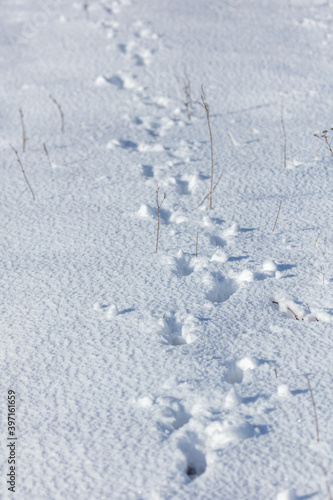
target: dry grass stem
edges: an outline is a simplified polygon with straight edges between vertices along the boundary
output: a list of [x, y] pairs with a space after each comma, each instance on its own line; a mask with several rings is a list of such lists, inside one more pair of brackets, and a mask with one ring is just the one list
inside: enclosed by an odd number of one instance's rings
[[[293, 315], [296, 320], [300, 321], [304, 321], [304, 318], [300, 317], [289, 307], [287, 307], [287, 310]], [[279, 306], [280, 305], [278, 301], [273, 300], [272, 303]], [[309, 306], [308, 305], [308, 309], [311, 314], [313, 314], [312, 313]], [[319, 321], [319, 320], [315, 315], [315, 319], [318, 323]]]
[[89, 23], [90, 21], [89, 8], [89, 4], [88, 0], [85, 0], [84, 3], [84, 9], [86, 17], [86, 19]]
[[214, 169], [213, 152], [213, 142], [211, 129], [210, 120], [210, 112], [208, 104], [206, 100], [206, 96], [204, 91], [203, 84], [201, 86], [201, 99], [203, 108], [205, 109], [210, 138], [211, 154], [211, 176], [210, 191], [209, 195], [210, 199], [210, 209], [212, 209], [212, 204], [213, 184]]
[[21, 161], [17, 151], [10, 143], [10, 146], [14, 152], [16, 156], [17, 160], [19, 164], [25, 180], [31, 192], [33, 199], [34, 202], [35, 200], [35, 196], [30, 184], [27, 178]]
[[315, 241], [314, 246], [315, 247], [319, 238], [320, 234], [321, 233], [319, 233]]
[[323, 466], [322, 463], [320, 466], [322, 470], [325, 477], [326, 486], [328, 495], [329, 496], [329, 500], [333, 500], [332, 493], [331, 494], [330, 484], [328, 479], [328, 475], [326, 470]]
[[20, 108], [19, 110], [21, 122], [22, 132], [22, 139], [23, 145], [22, 149], [24, 154], [26, 150], [26, 143], [28, 139], [26, 135], [24, 120], [24, 117], [22, 109]]
[[316, 426], [316, 431], [317, 439], [318, 443], [320, 441], [319, 436], [319, 427], [318, 420], [317, 416], [316, 407], [312, 390], [309, 377], [310, 376], [306, 375], [307, 380], [311, 398], [314, 411], [314, 414]]
[[[333, 157], [333, 150], [332, 148], [333, 134], [329, 139], [328, 134], [328, 130], [324, 130], [321, 134], [317, 132], [313, 134], [315, 135], [314, 136], [321, 140], [321, 141], [325, 143], [326, 147], [330, 152]], [[332, 126], [330, 130], [333, 131], [333, 127]]]
[[276, 227], [277, 223], [281, 208], [282, 200], [280, 200], [279, 208], [278, 211], [274, 225], [272, 232], [274, 232]]
[[283, 108], [281, 111], [281, 123], [283, 131], [284, 139], [284, 168], [288, 167], [287, 166], [287, 143], [286, 134], [283, 117]]
[[[203, 199], [199, 205], [197, 206], [195, 210], [201, 207], [206, 200], [210, 195], [210, 193], [208, 193]], [[223, 172], [222, 172], [219, 177], [213, 188], [213, 192], [215, 190], [220, 181], [222, 177]]]
[[156, 254], [158, 251], [159, 236], [160, 224], [160, 209], [166, 197], [166, 196], [165, 192], [164, 195], [163, 199], [159, 204], [159, 196], [158, 198], [159, 191], [159, 187], [157, 183], [156, 196], [156, 198], [158, 214], [158, 225], [157, 229], [156, 246]]
[[43, 143], [44, 150], [48, 159], [49, 164], [50, 168], [52, 168], [52, 164], [49, 153], [48, 152], [47, 148], [45, 143]]
[[59, 111], [61, 120], [61, 130], [63, 134], [64, 132], [64, 114], [62, 110], [61, 106], [55, 98], [51, 95], [50, 94], [50, 98], [54, 103], [57, 107]]
[[186, 68], [184, 66], [184, 68], [183, 86], [185, 95], [185, 100], [184, 104], [186, 109], [188, 120], [191, 121], [191, 119], [193, 112], [193, 102], [191, 96], [191, 84], [186, 71]]

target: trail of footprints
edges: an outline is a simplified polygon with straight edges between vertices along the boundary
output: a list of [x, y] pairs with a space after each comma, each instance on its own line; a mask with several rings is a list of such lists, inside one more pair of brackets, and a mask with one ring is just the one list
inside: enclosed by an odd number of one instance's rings
[[[224, 396], [217, 395], [216, 400], [221, 402], [214, 408], [199, 399], [193, 404], [193, 394], [182, 390], [182, 383], [178, 381], [166, 387], [163, 396], [144, 396], [137, 399], [136, 404], [144, 410], [154, 412], [159, 430], [181, 453], [183, 458], [179, 464], [180, 471], [191, 481], [203, 474], [209, 465], [215, 461], [220, 451], [231, 443], [261, 436], [269, 432], [268, 427], [238, 410], [243, 405], [251, 405], [257, 398], [242, 398], [238, 386], [264, 363], [255, 358], [245, 357], [225, 364], [223, 368], [222, 381], [231, 386]], [[246, 259], [246, 256], [230, 257], [226, 252], [229, 242], [241, 232], [236, 223], [215, 234], [215, 224], [207, 217], [203, 217], [202, 224], [208, 231], [207, 235], [214, 250], [210, 259], [206, 257], [197, 257], [179, 250], [175, 256], [163, 256], [166, 265], [170, 266], [172, 273], [182, 279], [200, 282], [204, 299], [214, 304], [221, 304], [229, 300], [243, 283], [274, 278], [278, 279], [293, 266], [278, 266], [272, 261], [264, 262], [261, 269], [255, 272], [245, 269], [237, 274], [224, 274], [222, 265], [228, 261]], [[175, 127], [183, 127], [185, 123], [176, 109], [167, 116], [136, 116], [130, 124], [147, 134], [147, 142], [137, 142], [127, 138], [111, 138], [106, 147], [110, 149], [121, 148], [129, 152], [164, 154], [170, 157], [168, 166], [176, 166], [188, 161], [198, 145], [180, 141], [177, 150], [169, 151], [159, 142]], [[177, 348], [191, 344], [199, 340], [202, 333], [202, 323], [193, 315], [170, 311], [150, 326], [152, 333], [158, 336], [163, 344]], [[116, 45], [120, 56], [134, 64], [138, 71], [142, 68], [148, 69], [157, 50], [156, 40], [160, 37], [149, 28], [139, 21], [132, 26], [133, 39]], [[127, 91], [136, 92], [144, 102], [144, 91], [136, 74], [120, 70], [114, 74], [97, 76], [95, 83], [96, 87], [111, 85], [120, 92]], [[195, 174], [172, 175], [163, 179], [163, 189], [172, 188], [180, 197], [201, 192], [207, 177], [199, 173]], [[316, 321], [320, 317], [315, 313], [301, 311], [298, 304], [280, 298], [276, 301], [279, 309], [288, 316], [296, 314], [307, 321]], [[141, 174], [145, 181], [155, 186], [161, 176], [158, 166], [143, 162], [140, 166]], [[188, 217], [180, 212], [160, 209], [161, 222], [165, 224], [184, 223]], [[101, 305], [97, 303], [93, 306], [97, 315], [108, 320], [113, 320], [119, 313], [115, 304]], [[157, 208], [143, 203], [136, 214], [140, 217], [157, 219]], [[108, 39], [117, 36], [119, 26], [114, 19], [101, 23]], [[103, 3], [107, 15], [116, 14], [127, 1]], [[150, 99], [149, 103], [160, 109], [168, 108], [170, 103], [167, 98], [160, 96]], [[328, 321], [332, 317], [322, 313], [319, 320]], [[282, 389], [277, 393], [284, 396], [286, 391]]]
[[[232, 386], [221, 400], [221, 395], [217, 395], [216, 399], [220, 403], [214, 408], [200, 397], [194, 398], [191, 390], [189, 396], [188, 385], [178, 380], [165, 387], [166, 391], [172, 394], [155, 397], [141, 397], [136, 400], [136, 404], [143, 409], [154, 412], [159, 431], [170, 440], [172, 446], [182, 452], [183, 459], [177, 464], [182, 473], [190, 480], [194, 480], [205, 472], [207, 467], [218, 459], [219, 453], [230, 444], [253, 438], [257, 438], [269, 431], [268, 427], [249, 416], [244, 416], [240, 410], [241, 405], [248, 405], [254, 402], [256, 398], [242, 398], [235, 387], [236, 383], [240, 385], [248, 372], [255, 371], [263, 363], [255, 358], [245, 357], [224, 367], [223, 380]], [[182, 393], [182, 386], [186, 386], [187, 394], [182, 397], [175, 397], [172, 393]], [[193, 399], [197, 400], [193, 404]]]

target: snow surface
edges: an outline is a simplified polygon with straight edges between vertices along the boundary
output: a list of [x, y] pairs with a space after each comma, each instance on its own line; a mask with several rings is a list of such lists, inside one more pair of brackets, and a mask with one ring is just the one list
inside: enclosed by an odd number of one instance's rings
[[[85, 11], [83, 0], [2, 0], [0, 24], [1, 110], [0, 118], [1, 348], [1, 499], [14, 497], [7, 489], [7, 390], [14, 389], [17, 395], [17, 499], [122, 500], [236, 500], [329, 499], [333, 489], [333, 353], [332, 348], [333, 288], [332, 254], [333, 160], [324, 143], [312, 134], [331, 128], [333, 101], [333, 2], [321, 0], [89, 0]], [[209, 210], [209, 198], [197, 208], [210, 189], [210, 143], [205, 111], [199, 103], [202, 83], [209, 106], [214, 149], [214, 183], [224, 173], [213, 194], [213, 208]], [[17, 150], [36, 198], [34, 202], [10, 144]], [[189, 120], [184, 87], [190, 81], [194, 115]], [[158, 254], [155, 250], [158, 219], [156, 185], [161, 203]], [[19, 109], [23, 111], [27, 140], [24, 154]], [[317, 439], [314, 410], [306, 374], [310, 381], [318, 419], [319, 443]], [[64, 134], [58, 107], [50, 96], [60, 105], [64, 116]], [[281, 115], [286, 134], [286, 163], [284, 159], [284, 138]], [[281, 209], [274, 233], [274, 225], [281, 201]]]

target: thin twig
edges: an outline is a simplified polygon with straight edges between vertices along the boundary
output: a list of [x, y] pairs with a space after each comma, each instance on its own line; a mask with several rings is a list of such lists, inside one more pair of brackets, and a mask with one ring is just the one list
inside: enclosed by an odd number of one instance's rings
[[44, 150], [48, 159], [49, 165], [52, 169], [52, 164], [49, 153], [48, 152], [47, 148], [45, 143], [43, 143]]
[[198, 254], [198, 236], [199, 232], [197, 230], [196, 241], [196, 258]]
[[156, 197], [157, 206], [158, 214], [158, 225], [157, 229], [156, 246], [156, 254], [158, 251], [159, 234], [160, 224], [160, 209], [166, 197], [166, 195], [164, 192], [164, 196], [162, 201], [160, 204], [158, 199], [159, 187], [157, 182]]
[[319, 238], [320, 234], [321, 233], [319, 233], [315, 241], [314, 246], [315, 247]]
[[186, 68], [184, 65], [184, 74], [183, 83], [184, 87], [185, 99], [184, 106], [185, 104], [188, 119], [190, 122], [193, 112], [193, 104], [191, 96], [191, 84], [187, 74]]
[[61, 122], [61, 130], [63, 134], [64, 132], [64, 114], [62, 110], [61, 106], [55, 98], [51, 95], [49, 96], [54, 103], [58, 108], [60, 114]]
[[16, 156], [17, 160], [19, 164], [25, 180], [31, 192], [33, 199], [34, 202], [35, 200], [35, 196], [30, 184], [27, 178], [21, 161], [17, 151], [10, 143], [10, 146], [14, 152]]
[[[310, 313], [311, 315], [312, 313], [312, 312], [308, 304], [308, 309]], [[319, 320], [315, 315], [315, 319], [318, 323], [319, 321]]]
[[315, 419], [316, 427], [317, 440], [318, 442], [320, 441], [319, 436], [319, 428], [317, 415], [315, 402], [314, 399], [312, 390], [309, 377], [310, 376], [306, 375], [307, 380], [313, 406]]
[[22, 129], [22, 133], [23, 149], [23, 153], [25, 153], [26, 147], [26, 143], [28, 139], [26, 136], [25, 126], [24, 121], [24, 117], [22, 109], [20, 108], [19, 110], [21, 122]]
[[329, 500], [333, 500], [332, 493], [331, 494], [330, 484], [328, 479], [328, 475], [326, 470], [321, 463], [320, 466], [322, 470], [325, 477], [327, 491], [329, 496]]
[[[300, 318], [290, 307], [287, 307], [287, 311], [288, 310], [292, 313], [296, 320], [304, 320], [304, 318]], [[279, 306], [280, 305], [278, 301], [273, 300], [272, 303]]]
[[[195, 210], [201, 207], [205, 201], [210, 195], [210, 193], [208, 193], [201, 202], [194, 210]], [[223, 172], [222, 171], [217, 181], [214, 186], [213, 191], [215, 190], [220, 181], [220, 180], [222, 177]]]
[[89, 23], [90, 21], [89, 8], [89, 4], [88, 0], [85, 0], [84, 3], [84, 9], [86, 17], [86, 19]]
[[208, 104], [206, 101], [206, 96], [204, 91], [203, 84], [201, 86], [201, 97], [202, 105], [205, 110], [207, 119], [208, 126], [210, 138], [211, 154], [211, 176], [210, 191], [209, 195], [210, 199], [210, 209], [212, 209], [212, 204], [213, 182], [214, 169], [213, 154], [213, 142], [211, 129], [210, 122], [210, 112]]
[[280, 202], [280, 203], [278, 211], [275, 222], [273, 229], [272, 233], [273, 232], [274, 232], [278, 219], [280, 212], [282, 201], [281, 199]]
[[[314, 133], [315, 138], [316, 137], [325, 143], [327, 148], [330, 152], [333, 157], [333, 155], [332, 142], [333, 138], [332, 136], [329, 142], [328, 137], [328, 130], [324, 130], [320, 136], [318, 133]], [[333, 128], [332, 126], [330, 130], [333, 130]]]
[[304, 320], [304, 318], [297, 317], [299, 316], [289, 307], [287, 307], [287, 311], [288, 310], [292, 313], [296, 320]]
[[281, 123], [283, 131], [284, 139], [284, 166], [286, 169], [287, 164], [286, 159], [287, 145], [286, 134], [283, 117], [283, 107], [281, 110]]

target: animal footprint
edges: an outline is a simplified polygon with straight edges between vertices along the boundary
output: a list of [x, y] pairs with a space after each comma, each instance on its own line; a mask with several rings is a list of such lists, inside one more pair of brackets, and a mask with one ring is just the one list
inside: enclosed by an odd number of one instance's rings
[[110, 320], [114, 318], [119, 314], [118, 311], [117, 307], [115, 304], [107, 305], [100, 305], [99, 302], [96, 302], [93, 307], [94, 310], [99, 313], [103, 314], [106, 319]]
[[180, 400], [172, 397], [167, 397], [158, 397], [156, 402], [159, 406], [161, 416], [164, 422], [170, 424], [174, 430], [178, 430], [188, 423], [191, 417], [190, 413], [187, 413], [183, 405]]
[[214, 274], [210, 273], [205, 275], [203, 280], [205, 285], [208, 290], [205, 295], [208, 300], [214, 303], [221, 303], [226, 301], [238, 290], [239, 284], [237, 280], [232, 278], [228, 278], [219, 273]]
[[179, 250], [178, 254], [177, 252], [177, 257], [173, 258], [171, 262], [174, 264], [174, 272], [179, 275], [184, 276], [188, 276], [193, 272], [194, 268], [194, 266], [192, 262], [194, 260], [190, 256], [185, 254], [182, 250]]
[[192, 480], [194, 480], [205, 472], [207, 465], [206, 458], [201, 446], [200, 445], [198, 437], [196, 433], [192, 431], [188, 431], [184, 437], [179, 440], [178, 446], [184, 455], [186, 460], [185, 465], [185, 472], [188, 477]]
[[160, 331], [161, 334], [165, 340], [169, 345], [180, 346], [178, 345], [190, 344], [196, 340], [199, 327], [199, 322], [194, 316], [190, 315], [187, 316], [183, 322], [181, 319], [179, 313], [175, 315], [171, 314], [171, 315], [165, 317], [159, 321]]

